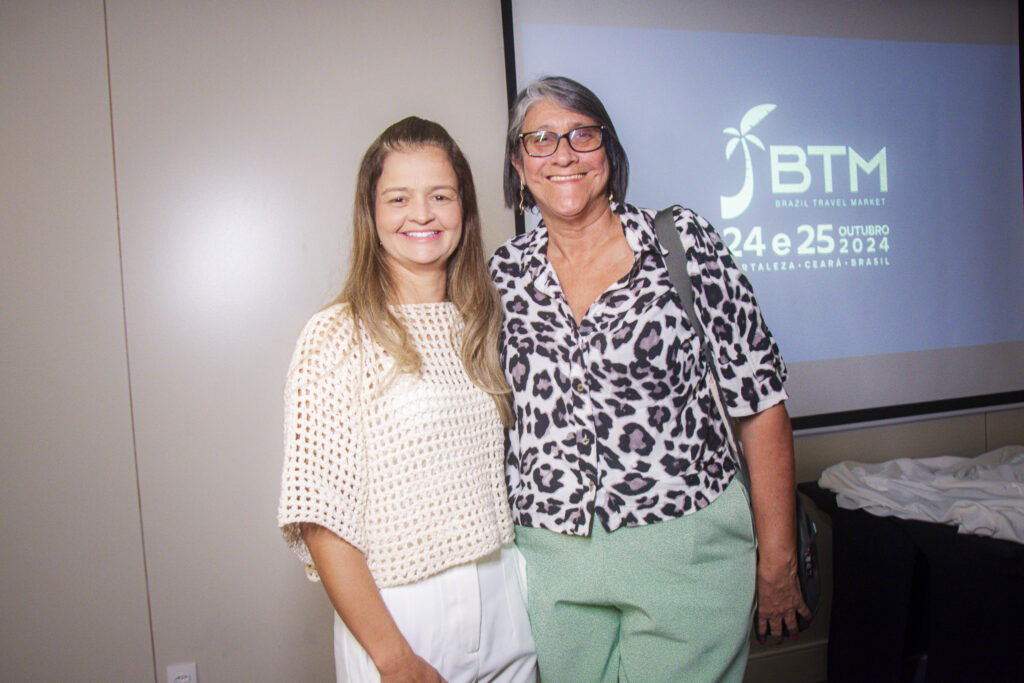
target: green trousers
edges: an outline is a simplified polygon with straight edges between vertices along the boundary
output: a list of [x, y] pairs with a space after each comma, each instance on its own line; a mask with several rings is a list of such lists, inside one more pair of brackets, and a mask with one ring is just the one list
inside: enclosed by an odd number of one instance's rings
[[543, 683], [693, 683], [742, 680], [748, 652], [755, 596], [756, 549], [746, 489], [735, 479], [717, 499], [704, 509], [678, 519], [608, 532], [595, 520], [589, 537], [568, 536], [541, 529], [516, 526], [517, 543], [525, 559], [529, 617], [537, 648], [540, 676]]

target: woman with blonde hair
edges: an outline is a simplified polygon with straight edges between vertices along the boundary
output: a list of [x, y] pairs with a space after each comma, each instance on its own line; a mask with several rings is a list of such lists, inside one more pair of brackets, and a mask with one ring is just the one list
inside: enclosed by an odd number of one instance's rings
[[503, 427], [512, 421], [508, 392], [496, 355], [502, 315], [482, 255], [479, 217], [471, 171], [456, 143], [440, 125], [412, 116], [388, 127], [365, 153], [359, 170], [353, 218], [354, 240], [347, 283], [335, 303], [311, 317], [297, 343], [285, 389], [285, 456], [278, 521], [287, 542], [305, 563], [311, 580], [321, 580], [335, 611], [335, 656], [338, 681], [535, 681], [535, 655], [527, 618], [503, 472]]

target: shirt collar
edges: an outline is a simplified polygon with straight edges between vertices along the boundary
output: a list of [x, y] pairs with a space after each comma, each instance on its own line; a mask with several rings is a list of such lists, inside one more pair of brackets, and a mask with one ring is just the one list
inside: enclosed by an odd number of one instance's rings
[[620, 204], [613, 202], [612, 207], [622, 223], [627, 241], [635, 253], [654, 251], [657, 244], [653, 225], [655, 212], [648, 209], [642, 209], [632, 205], [624, 203]]
[[[611, 201], [611, 209], [618, 217], [623, 227], [625, 239], [637, 257], [646, 252], [654, 252], [659, 246], [655, 237], [653, 225], [655, 212], [648, 209], [642, 209], [629, 204]], [[554, 274], [550, 270], [550, 264], [545, 254], [549, 240], [546, 226], [542, 218], [538, 224], [529, 234], [529, 238], [522, 255], [524, 272], [531, 281], [535, 282], [539, 289], [550, 294], [555, 284]], [[662, 246], [659, 250], [664, 257], [667, 253]], [[637, 258], [635, 262], [639, 263], [641, 259]]]
[[546, 251], [548, 243], [548, 236], [547, 229], [542, 218], [538, 225], [528, 233], [528, 241], [522, 252], [522, 261], [524, 268], [524, 272], [528, 280], [533, 282], [547, 294], [551, 294], [548, 281], [551, 277], [548, 273], [549, 264], [546, 257]]

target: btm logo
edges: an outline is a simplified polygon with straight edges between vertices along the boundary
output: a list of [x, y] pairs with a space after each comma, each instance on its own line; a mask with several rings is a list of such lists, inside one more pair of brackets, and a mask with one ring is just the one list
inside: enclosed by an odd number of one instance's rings
[[[810, 145], [805, 148], [794, 145], [772, 145], [768, 147], [771, 176], [771, 190], [773, 194], [802, 194], [812, 188], [812, 173], [808, 163], [808, 157], [821, 157], [822, 184], [820, 189], [827, 193], [832, 193], [834, 187], [833, 158], [846, 156], [849, 181], [850, 193], [858, 193], [860, 189], [860, 173], [867, 175], [877, 172], [880, 193], [888, 192], [886, 148], [882, 147], [872, 158], [866, 160], [851, 147], [839, 145]], [[729, 136], [725, 151], [726, 159], [730, 159], [738, 146], [742, 146], [744, 158], [744, 180], [739, 192], [733, 195], [720, 197], [722, 218], [726, 220], [738, 217], [749, 207], [754, 195], [754, 177], [750, 145], [766, 150], [763, 142], [750, 131], [777, 107], [773, 104], [760, 104], [747, 111], [742, 118], [738, 129], [733, 127], [725, 128], [723, 132]]]

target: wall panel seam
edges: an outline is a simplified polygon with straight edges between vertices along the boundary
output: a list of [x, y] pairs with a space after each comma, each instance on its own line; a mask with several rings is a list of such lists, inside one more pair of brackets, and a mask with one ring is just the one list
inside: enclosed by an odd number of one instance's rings
[[103, 0], [103, 12], [106, 70], [108, 94], [108, 114], [110, 127], [111, 155], [115, 225], [117, 242], [122, 314], [122, 329], [124, 336], [124, 354], [128, 395], [129, 419], [131, 428], [132, 460], [136, 489], [136, 498], [146, 599], [146, 608], [149, 630], [150, 656], [154, 683], [159, 683], [157, 668], [151, 594], [146, 548], [146, 543], [141, 499], [142, 495], [139, 474], [139, 468], [129, 343], [125, 282], [124, 254], [121, 228], [117, 162], [110, 47], [109, 21], [107, 0]]

